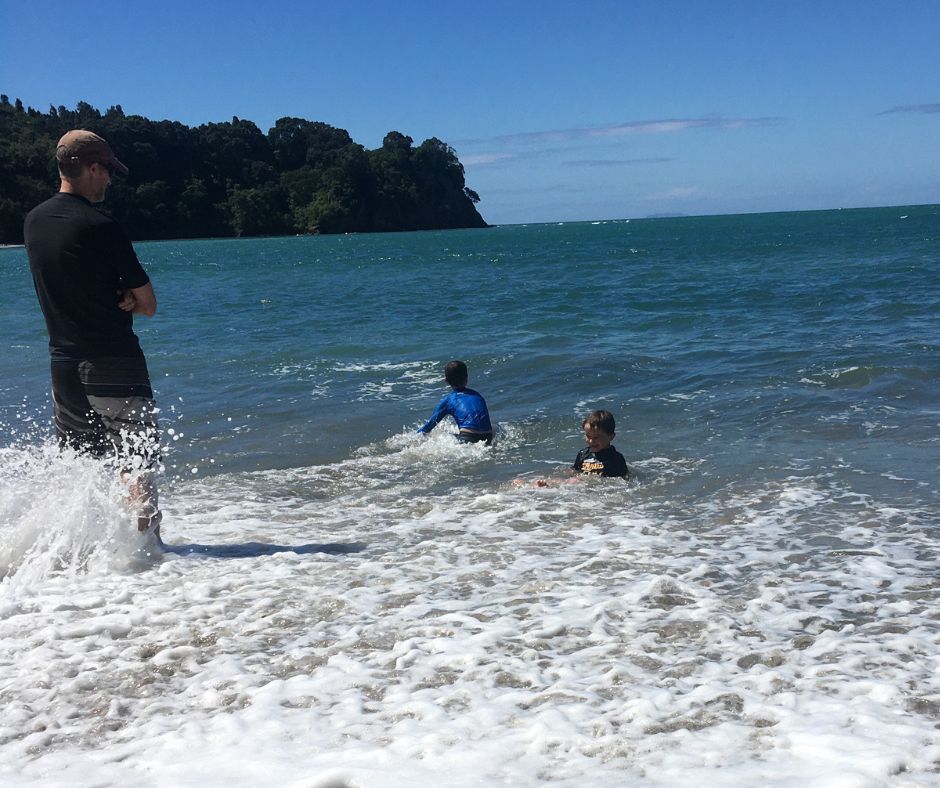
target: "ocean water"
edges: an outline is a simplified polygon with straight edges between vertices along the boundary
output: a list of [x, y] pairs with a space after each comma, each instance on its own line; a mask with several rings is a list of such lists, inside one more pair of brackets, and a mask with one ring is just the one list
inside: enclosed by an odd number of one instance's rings
[[[279, 785], [329, 788], [514, 785], [924, 786], [940, 781], [940, 205], [867, 210], [498, 227], [487, 230], [380, 235], [140, 243], [137, 250], [155, 285], [160, 312], [136, 323], [157, 390], [165, 448], [163, 552], [133, 531], [119, 484], [101, 465], [50, 446], [47, 342], [22, 249], [0, 249], [0, 699], [0, 781], [5, 785]], [[459, 446], [444, 422], [427, 438], [414, 433], [446, 390], [441, 369], [450, 358], [465, 359], [499, 429], [495, 447]], [[563, 479], [581, 443], [580, 418], [597, 407], [617, 416], [616, 445], [636, 473], [633, 481], [594, 480], [536, 488], [535, 478]]]

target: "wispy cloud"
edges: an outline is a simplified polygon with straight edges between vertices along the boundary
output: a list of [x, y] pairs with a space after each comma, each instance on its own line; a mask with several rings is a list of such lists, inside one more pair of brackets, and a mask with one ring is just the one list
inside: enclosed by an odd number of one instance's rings
[[[580, 144], [555, 147], [521, 150], [517, 149], [460, 155], [460, 161], [465, 166], [484, 166], [497, 165], [524, 160], [536, 160], [568, 155], [589, 150], [596, 150], [596, 146]], [[560, 162], [566, 166], [589, 167], [624, 166], [664, 163], [675, 160], [669, 157], [648, 157], [644, 158], [577, 159]]]
[[676, 160], [669, 157], [650, 157], [648, 158], [618, 159], [593, 159], [575, 160], [563, 162], [565, 166], [589, 167], [628, 166], [665, 163]]
[[[477, 167], [496, 166], [523, 159], [540, 159], [577, 150], [596, 149], [597, 143], [629, 135], [650, 135], [673, 134], [700, 129], [733, 130], [781, 125], [785, 121], [779, 117], [729, 118], [721, 116], [707, 116], [698, 118], [680, 118], [633, 121], [601, 127], [587, 127], [527, 132], [476, 139], [456, 140], [452, 143], [460, 149], [489, 146], [500, 150], [475, 153], [462, 153], [459, 158], [464, 166]], [[614, 159], [587, 158], [566, 161], [564, 165], [576, 167], [610, 167], [665, 163], [674, 159], [659, 157], [650, 158]], [[552, 142], [554, 147], [545, 147]]]
[[553, 142], [641, 134], [670, 134], [695, 129], [734, 130], [748, 128], [775, 126], [784, 123], [781, 117], [735, 118], [727, 118], [720, 116], [707, 116], [700, 118], [685, 118], [633, 121], [600, 127], [589, 127], [525, 132], [478, 139], [458, 141], [463, 144], [499, 143], [503, 144]]
[[472, 155], [464, 156], [460, 158], [461, 163], [466, 166], [483, 166], [497, 163], [515, 158], [515, 155], [511, 153], [485, 153], [487, 154]]
[[940, 113], [940, 103], [934, 103], [932, 104], [902, 105], [891, 108], [878, 113], [878, 115], [885, 115], [903, 113], [928, 114], [935, 114]]
[[664, 192], [656, 193], [648, 195], [646, 199], [653, 200], [676, 199], [685, 199], [699, 195], [699, 188], [691, 186], [688, 187], [676, 187]]

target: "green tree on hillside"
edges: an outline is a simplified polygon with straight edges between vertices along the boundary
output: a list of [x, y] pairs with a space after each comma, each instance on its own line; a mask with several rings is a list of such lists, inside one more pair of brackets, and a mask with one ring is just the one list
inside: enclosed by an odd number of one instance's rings
[[59, 188], [53, 149], [58, 138], [70, 128], [87, 128], [104, 136], [130, 170], [129, 176], [115, 178], [104, 208], [121, 221], [134, 240], [192, 237], [385, 231], [487, 226], [475, 208], [478, 196], [464, 185], [464, 171], [452, 148], [434, 137], [415, 148], [412, 138], [393, 130], [386, 136], [380, 149], [369, 151], [353, 141], [347, 131], [316, 121], [284, 116], [265, 135], [254, 123], [234, 117], [231, 122], [210, 123], [194, 128], [169, 120], [156, 121], [125, 113], [120, 105], [111, 106], [104, 114], [84, 101], [71, 110], [61, 105], [43, 113], [0, 95], [0, 243], [21, 243], [25, 213]]

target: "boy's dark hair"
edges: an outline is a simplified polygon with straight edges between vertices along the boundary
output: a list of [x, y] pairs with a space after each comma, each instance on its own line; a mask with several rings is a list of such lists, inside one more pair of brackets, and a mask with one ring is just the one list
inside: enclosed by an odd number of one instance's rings
[[609, 412], [605, 410], [594, 410], [584, 420], [582, 424], [582, 428], [588, 427], [600, 430], [609, 435], [615, 435], [615, 420], [613, 415]]
[[453, 360], [448, 363], [445, 368], [445, 379], [448, 384], [455, 388], [460, 388], [465, 387], [468, 380], [468, 371], [465, 363], [458, 360]]

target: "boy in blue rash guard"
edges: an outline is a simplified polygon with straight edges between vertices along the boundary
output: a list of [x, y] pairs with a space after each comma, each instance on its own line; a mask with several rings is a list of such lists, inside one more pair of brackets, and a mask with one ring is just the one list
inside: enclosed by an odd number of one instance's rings
[[466, 365], [461, 361], [454, 360], [448, 363], [445, 368], [445, 380], [454, 390], [442, 398], [429, 419], [417, 432], [427, 434], [447, 415], [453, 416], [459, 428], [458, 440], [467, 443], [475, 443], [483, 440], [488, 444], [492, 443], [493, 433], [488, 411], [484, 398], [477, 392], [467, 387], [468, 373]]

